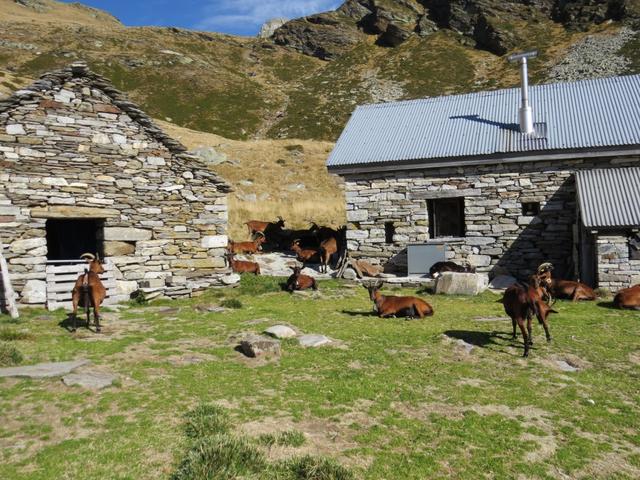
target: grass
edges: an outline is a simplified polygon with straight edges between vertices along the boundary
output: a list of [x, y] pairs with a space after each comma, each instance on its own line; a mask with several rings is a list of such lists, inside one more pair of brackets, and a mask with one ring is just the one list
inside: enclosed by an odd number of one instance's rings
[[[422, 295], [435, 307], [435, 316], [424, 320], [380, 319], [373, 315], [366, 291], [333, 280], [320, 282], [320, 292], [312, 297], [292, 296], [275, 288], [281, 279], [243, 277], [240, 288], [210, 291], [195, 299], [126, 307], [119, 312], [104, 312], [104, 333], [99, 336], [82, 330], [73, 335], [57, 325], [65, 316], [64, 311], [24, 310], [19, 328], [32, 334], [32, 339], [5, 342], [20, 347], [25, 364], [86, 358], [97, 368], [118, 374], [118, 384], [98, 392], [65, 386], [57, 379], [0, 379], [0, 479], [80, 478], [191, 478], [332, 479], [517, 478], [638, 478], [640, 471], [640, 397], [637, 386], [640, 373], [640, 342], [634, 333], [640, 314], [614, 310], [595, 303], [558, 302], [551, 326], [554, 343], [547, 344], [538, 325], [534, 326], [534, 346], [529, 359], [523, 360], [521, 338], [514, 342], [497, 295], [486, 293], [478, 297]], [[339, 342], [333, 346], [303, 349], [295, 339], [282, 340], [280, 358], [274, 361], [249, 360], [233, 349], [241, 335], [285, 322], [305, 333], [321, 333]], [[211, 313], [199, 306], [219, 305], [223, 298], [241, 301], [243, 308]], [[557, 360], [579, 367], [575, 372], [562, 371]], [[6, 317], [0, 317], [0, 329], [15, 328]], [[474, 345], [470, 354], [458, 344], [461, 340]], [[383, 289], [387, 292], [415, 293], [414, 289]]]
[[23, 360], [23, 356], [21, 352], [12, 344], [4, 341], [0, 341], [0, 367], [4, 367], [13, 366], [20, 364]]

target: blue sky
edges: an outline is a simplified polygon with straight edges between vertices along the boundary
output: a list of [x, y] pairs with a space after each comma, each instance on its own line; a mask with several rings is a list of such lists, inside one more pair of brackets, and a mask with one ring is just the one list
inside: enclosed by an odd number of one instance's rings
[[170, 0], [79, 0], [84, 4], [105, 10], [114, 15], [126, 25], [133, 26], [151, 25], [164, 26], [171, 26], [228, 33], [240, 35], [255, 35], [264, 21], [276, 17], [294, 18], [323, 11], [334, 9], [343, 2], [339, 0]]

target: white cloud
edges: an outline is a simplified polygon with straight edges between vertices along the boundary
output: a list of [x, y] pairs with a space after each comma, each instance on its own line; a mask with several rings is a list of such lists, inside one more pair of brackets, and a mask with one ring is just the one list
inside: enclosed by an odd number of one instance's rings
[[196, 24], [196, 28], [208, 30], [256, 30], [267, 20], [278, 17], [284, 17], [289, 19], [330, 10], [337, 8], [343, 2], [334, 0], [210, 0], [203, 8], [202, 20]]

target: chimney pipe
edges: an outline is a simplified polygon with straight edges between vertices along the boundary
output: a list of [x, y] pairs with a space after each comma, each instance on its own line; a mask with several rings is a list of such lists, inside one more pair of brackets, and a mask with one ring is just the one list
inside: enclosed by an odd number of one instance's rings
[[521, 105], [519, 111], [519, 119], [520, 131], [525, 134], [534, 134], [533, 116], [531, 107], [529, 103], [528, 92], [528, 77], [527, 58], [536, 58], [538, 51], [531, 51], [518, 54], [513, 54], [508, 57], [508, 61], [513, 63], [518, 62], [520, 63], [521, 82]]

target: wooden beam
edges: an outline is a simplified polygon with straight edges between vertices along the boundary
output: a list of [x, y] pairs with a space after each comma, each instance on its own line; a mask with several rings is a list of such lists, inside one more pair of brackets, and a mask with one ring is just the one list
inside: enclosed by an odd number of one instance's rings
[[19, 315], [16, 303], [16, 295], [12, 287], [9, 275], [8, 266], [3, 254], [4, 246], [0, 239], [0, 273], [2, 281], [2, 296], [4, 297], [9, 315], [14, 319], [19, 317]]

